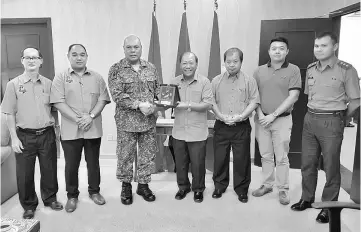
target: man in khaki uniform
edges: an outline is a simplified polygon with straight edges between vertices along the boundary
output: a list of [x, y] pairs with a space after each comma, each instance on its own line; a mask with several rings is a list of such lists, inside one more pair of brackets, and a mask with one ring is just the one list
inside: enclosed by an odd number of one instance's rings
[[41, 52], [35, 48], [29, 47], [22, 51], [21, 62], [25, 69], [24, 73], [8, 82], [2, 104], [2, 113], [6, 114], [8, 127], [10, 132], [12, 143], [12, 147], [15, 153], [17, 182], [20, 203], [24, 209], [23, 219], [32, 219], [38, 204], [38, 198], [35, 191], [34, 176], [36, 157], [38, 157], [40, 167], [41, 179], [40, 190], [41, 188], [41, 196], [45, 206], [48, 206], [54, 210], [62, 210], [64, 206], [56, 200], [56, 195], [58, 191], [57, 170], [57, 159], [56, 138], [54, 128], [54, 118], [51, 114], [51, 106], [49, 103], [49, 99], [51, 87], [51, 80], [44, 77], [39, 74], [39, 69], [44, 61]]
[[[271, 39], [269, 51], [270, 61], [267, 63], [257, 68], [254, 74], [259, 90], [261, 103], [257, 110], [257, 114], [255, 117], [255, 135], [259, 145], [259, 148], [262, 159], [262, 166], [263, 182], [260, 188], [252, 192], [252, 195], [258, 197], [262, 196], [273, 191], [273, 185], [275, 181], [279, 190], [279, 199], [280, 203], [285, 205], [290, 203], [288, 191], [289, 189], [289, 161], [288, 156], [292, 125], [293, 125], [291, 112], [294, 104], [298, 99], [299, 93], [302, 86], [300, 70], [297, 66], [288, 62], [286, 58], [289, 51], [288, 39], [281, 37]], [[274, 155], [276, 158], [276, 176], [275, 173]]]
[[233, 187], [238, 196], [239, 202], [248, 203], [248, 191], [251, 180], [251, 160], [250, 156], [251, 128], [249, 117], [253, 111], [257, 108], [260, 102], [257, 84], [253, 77], [249, 77], [241, 71], [241, 67], [243, 60], [243, 52], [237, 48], [230, 48], [224, 54], [224, 60], [227, 71], [215, 77], [212, 81], [212, 90], [214, 98], [213, 110], [217, 118], [214, 127], [214, 169], [213, 178], [215, 189], [212, 195], [213, 198], [220, 198], [227, 188], [229, 184], [229, 172], [230, 150], [232, 147], [233, 155]]
[[[205, 188], [205, 175], [206, 171], [205, 167], [206, 147], [208, 133], [207, 114], [207, 110], [212, 107], [213, 99], [211, 84], [207, 78], [196, 73], [198, 62], [198, 58], [193, 52], [185, 52], [180, 59], [180, 66], [183, 74], [172, 79], [171, 83], [177, 85], [179, 89], [180, 98], [180, 102], [174, 110], [175, 119], [172, 133], [173, 139], [173, 144], [176, 162], [177, 172], [177, 182], [179, 190], [176, 194], [175, 198], [179, 200], [183, 199], [191, 189], [194, 193], [194, 201], [198, 203], [203, 202], [203, 192]], [[190, 162], [192, 171], [192, 184], [189, 183], [188, 172]]]
[[51, 102], [60, 112], [62, 116], [61, 125], [61, 141], [64, 152], [65, 164], [65, 174], [66, 188], [68, 200], [65, 209], [68, 212], [73, 212], [77, 206], [79, 192], [78, 187], [78, 173], [82, 152], [84, 148], [85, 159], [87, 163], [88, 175], [88, 189], [89, 197], [93, 200], [95, 204], [101, 205], [105, 204], [105, 200], [100, 193], [100, 177], [99, 156], [102, 133], [102, 120], [101, 113], [107, 103], [111, 103], [106, 84], [102, 76], [86, 67], [88, 55], [84, 46], [80, 44], [71, 44], [68, 50], [68, 57], [71, 67], [55, 76], [51, 90]]
[[[340, 154], [343, 137], [345, 116], [351, 115], [360, 104], [360, 89], [358, 75], [354, 67], [348, 63], [338, 60], [335, 53], [338, 48], [338, 41], [336, 36], [330, 32], [323, 32], [316, 37], [314, 47], [314, 54], [318, 61], [309, 65], [307, 71], [305, 87], [305, 94], [308, 94], [308, 111], [305, 116], [304, 121], [302, 139], [302, 162], [301, 166], [302, 180], [302, 193], [301, 200], [290, 208], [296, 211], [301, 211], [311, 207], [311, 203], [315, 201], [315, 192], [317, 184], [317, 169], [321, 152], [323, 156], [324, 168], [326, 175], [326, 183], [324, 187], [321, 200], [324, 201], [337, 201], [338, 199], [341, 181], [340, 166]], [[316, 219], [319, 223], [325, 223], [329, 222], [328, 210], [321, 210]]]

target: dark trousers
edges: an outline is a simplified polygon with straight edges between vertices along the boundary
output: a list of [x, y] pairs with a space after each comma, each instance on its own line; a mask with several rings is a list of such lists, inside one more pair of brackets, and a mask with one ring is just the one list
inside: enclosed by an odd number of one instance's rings
[[322, 195], [322, 201], [337, 201], [341, 184], [340, 163], [340, 155], [344, 129], [344, 116], [339, 114], [335, 115], [317, 115], [308, 112], [305, 116], [304, 121], [302, 139], [302, 161], [301, 165], [302, 181], [302, 199], [306, 201], [314, 201], [318, 175], [317, 169], [321, 152], [323, 155], [324, 170], [326, 174], [326, 181]]
[[87, 164], [88, 178], [88, 190], [89, 194], [99, 193], [100, 189], [100, 176], [99, 155], [101, 142], [101, 138], [94, 139], [87, 139], [65, 140], [61, 140], [62, 146], [64, 151], [65, 165], [65, 176], [67, 196], [69, 198], [78, 198], [79, 192], [78, 188], [79, 184], [78, 172], [83, 148], [84, 148], [85, 159]]
[[34, 176], [36, 157], [38, 157], [40, 168], [41, 177], [40, 182], [41, 197], [43, 201], [44, 205], [48, 205], [54, 201], [56, 201], [56, 195], [58, 191], [57, 170], [57, 155], [56, 142], [54, 128], [50, 128], [40, 135], [37, 135], [17, 130], [17, 135], [24, 148], [21, 153], [15, 153], [16, 161], [16, 167], [17, 183], [20, 203], [25, 210], [35, 210], [38, 205], [38, 198], [35, 191]]
[[229, 172], [230, 152], [231, 146], [233, 153], [233, 167], [234, 189], [238, 195], [247, 193], [248, 191], [251, 180], [251, 170], [250, 147], [251, 138], [250, 137], [252, 127], [248, 119], [246, 121], [238, 122], [235, 126], [230, 126], [218, 120], [216, 120], [214, 128], [214, 141], [213, 145], [214, 149], [214, 167], [213, 180], [216, 189], [225, 190], [229, 184]]
[[[183, 140], [180, 140], [173, 138], [173, 145], [175, 156], [177, 173], [177, 182], [179, 189], [188, 189], [192, 186], [192, 191], [197, 192], [203, 192], [205, 188], [205, 167], [206, 145], [206, 141], [187, 142]], [[192, 185], [190, 183], [188, 176], [188, 171], [190, 162], [191, 163]]]

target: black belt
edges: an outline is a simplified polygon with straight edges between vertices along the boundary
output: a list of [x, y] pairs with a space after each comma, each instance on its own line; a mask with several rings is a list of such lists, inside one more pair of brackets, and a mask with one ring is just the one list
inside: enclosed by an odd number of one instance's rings
[[[292, 113], [288, 112], [285, 112], [277, 116], [280, 117], [285, 117], [290, 115]], [[265, 113], [264, 113], [265, 116], [269, 115]]]
[[344, 115], [345, 111], [339, 111], [341, 110], [335, 111], [331, 111], [319, 110], [308, 108], [308, 112], [312, 114], [319, 115]]
[[47, 131], [53, 128], [53, 126], [48, 126], [48, 127], [36, 129], [25, 129], [18, 127], [17, 129], [21, 132], [29, 134], [40, 135], [44, 134]]
[[249, 118], [246, 118], [248, 119], [238, 122], [235, 123], [230, 125], [225, 123], [224, 122], [220, 120], [217, 120], [215, 121], [223, 125], [231, 127], [235, 127], [243, 124], [249, 124], [250, 122], [249, 123]]

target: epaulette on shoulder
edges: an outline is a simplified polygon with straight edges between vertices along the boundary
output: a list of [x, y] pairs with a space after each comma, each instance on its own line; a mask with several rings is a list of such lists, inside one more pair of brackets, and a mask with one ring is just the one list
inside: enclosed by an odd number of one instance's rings
[[340, 60], [337, 64], [342, 68], [346, 70], [350, 69], [352, 66], [352, 65], [346, 62]]
[[317, 64], [317, 60], [316, 62], [314, 62], [308, 65], [307, 69], [308, 69], [316, 65]]

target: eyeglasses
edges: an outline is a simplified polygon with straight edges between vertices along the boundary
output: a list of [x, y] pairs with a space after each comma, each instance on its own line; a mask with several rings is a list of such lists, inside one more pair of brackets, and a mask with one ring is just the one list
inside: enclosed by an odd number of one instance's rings
[[34, 61], [39, 60], [43, 59], [40, 57], [32, 57], [26, 56], [21, 58], [23, 58], [23, 59], [28, 61], [31, 60], [36, 60]]

